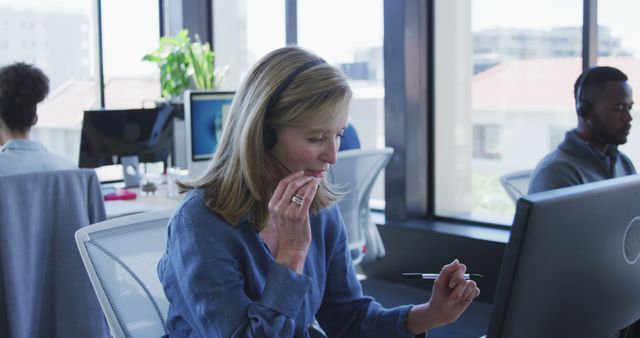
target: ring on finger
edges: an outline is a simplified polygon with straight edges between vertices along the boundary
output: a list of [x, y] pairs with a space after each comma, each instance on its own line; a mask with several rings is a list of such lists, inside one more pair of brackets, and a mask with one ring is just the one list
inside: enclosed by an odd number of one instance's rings
[[292, 196], [291, 201], [299, 206], [302, 206], [303, 200], [303, 196], [297, 193]]

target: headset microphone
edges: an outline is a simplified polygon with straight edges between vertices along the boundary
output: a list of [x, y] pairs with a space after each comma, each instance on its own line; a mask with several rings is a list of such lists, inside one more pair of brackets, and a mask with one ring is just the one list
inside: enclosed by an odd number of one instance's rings
[[281, 162], [270, 152], [267, 152], [267, 153], [271, 159], [287, 172], [290, 174], [292, 174], [292, 171], [290, 170]]

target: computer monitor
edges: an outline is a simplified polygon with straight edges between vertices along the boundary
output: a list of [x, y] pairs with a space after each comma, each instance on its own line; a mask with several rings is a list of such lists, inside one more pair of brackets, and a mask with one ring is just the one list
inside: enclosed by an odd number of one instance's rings
[[529, 195], [519, 200], [509, 242], [506, 249], [497, 286], [487, 338], [570, 337], [606, 337], [640, 319], [640, 176], [635, 175]]
[[140, 162], [157, 162], [162, 161], [166, 163], [170, 151], [173, 138], [173, 114], [171, 105], [158, 108], [124, 109], [114, 110], [110, 109], [92, 110], [84, 111], [84, 115], [81, 136], [79, 162], [79, 167], [97, 168], [102, 166], [121, 163], [123, 157], [130, 156], [137, 156]]
[[184, 93], [186, 137], [187, 168], [191, 177], [197, 176], [205, 171], [216, 149], [233, 100], [234, 92], [226, 91], [195, 91], [189, 90]]

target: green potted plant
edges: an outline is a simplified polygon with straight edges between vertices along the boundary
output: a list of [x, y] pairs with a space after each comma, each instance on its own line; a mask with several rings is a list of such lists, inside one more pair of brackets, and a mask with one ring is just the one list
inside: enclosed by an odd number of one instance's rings
[[160, 79], [162, 96], [171, 102], [181, 104], [183, 92], [193, 85], [197, 89], [205, 90], [218, 88], [224, 77], [226, 69], [214, 67], [214, 54], [210, 47], [209, 43], [202, 43], [198, 35], [194, 35], [196, 41], [192, 42], [187, 29], [183, 29], [174, 36], [161, 36], [158, 48], [150, 53], [143, 56], [143, 60], [156, 63], [160, 70]]

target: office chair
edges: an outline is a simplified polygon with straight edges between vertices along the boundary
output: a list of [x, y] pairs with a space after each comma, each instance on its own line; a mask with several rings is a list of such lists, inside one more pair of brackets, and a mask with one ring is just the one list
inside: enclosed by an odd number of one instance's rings
[[515, 204], [520, 197], [527, 195], [528, 191], [529, 183], [533, 170], [523, 170], [515, 172], [506, 174], [500, 177], [500, 181], [505, 191]]
[[338, 204], [347, 230], [348, 241], [354, 265], [358, 264], [363, 261], [367, 262], [379, 259], [385, 255], [384, 246], [376, 226], [370, 216], [369, 200], [372, 188], [377, 177], [390, 159], [394, 150], [388, 147], [383, 149], [357, 149], [338, 152], [338, 158], [336, 164], [332, 166], [331, 172], [333, 180], [342, 190], [348, 192]]
[[74, 233], [84, 226], [104, 220], [106, 216], [99, 183], [94, 170], [90, 169], [79, 169], [0, 176], [0, 298], [0, 337], [37, 337], [42, 338], [109, 337], [109, 331], [87, 276], [73, 240]]
[[167, 225], [174, 210], [162, 210], [121, 217], [88, 226], [77, 231], [75, 237], [78, 249], [112, 334], [116, 338], [160, 337], [166, 334], [165, 323], [169, 306], [156, 270], [158, 262], [164, 252], [167, 239]]

